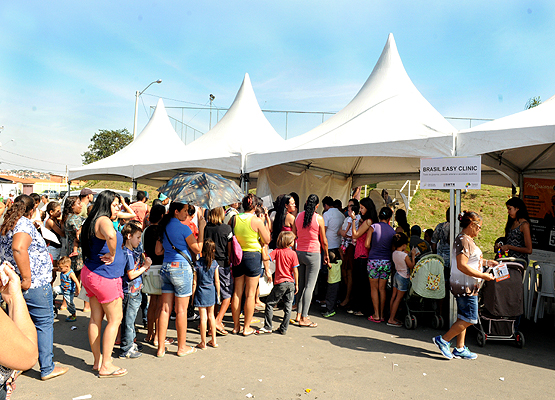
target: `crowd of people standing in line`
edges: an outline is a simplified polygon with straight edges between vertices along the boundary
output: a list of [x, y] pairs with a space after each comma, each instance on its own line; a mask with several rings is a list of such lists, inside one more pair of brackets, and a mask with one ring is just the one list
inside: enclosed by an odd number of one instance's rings
[[[433, 339], [446, 358], [476, 358], [464, 345], [465, 329], [478, 321], [476, 294], [482, 281], [493, 279], [481, 269], [497, 262], [484, 260], [473, 239], [481, 229], [481, 217], [472, 211], [459, 214], [462, 231], [455, 239], [454, 258], [449, 258], [449, 217], [421, 239], [420, 226], [409, 227], [403, 209], [396, 212], [397, 229], [392, 228], [393, 210], [388, 206], [378, 211], [370, 198], [350, 199], [346, 209], [327, 195], [322, 201], [323, 215], [317, 213], [321, 201], [314, 193], [307, 198], [302, 212], [298, 210], [299, 200], [295, 193], [278, 196], [271, 214], [262, 205], [262, 201], [252, 193], [226, 210], [220, 207], [208, 210], [169, 200], [162, 193], [149, 208], [147, 192], [139, 192], [136, 202], [129, 205], [116, 193], [108, 190], [100, 193], [94, 202], [91, 189], [83, 189], [79, 197], [67, 197], [62, 208], [58, 202], [46, 203], [39, 211], [40, 195], [19, 195], [3, 213], [0, 225], [0, 258], [14, 266], [14, 271], [6, 265], [0, 289], [10, 317], [0, 311], [2, 339], [8, 337], [22, 349], [21, 357], [1, 351], [2, 391], [7, 392], [15, 370], [29, 369], [38, 358], [42, 379], [47, 380], [66, 373], [68, 368], [53, 362], [53, 282], [58, 270], [62, 282], [55, 292], [63, 295], [62, 308], [67, 307], [70, 313], [66, 321], [75, 321], [73, 298], [84, 287], [86, 294], [84, 312], [90, 312], [88, 335], [93, 357], [93, 367], [100, 377], [121, 377], [128, 371], [114, 365], [112, 359], [114, 345], [119, 339], [121, 359], [141, 357], [140, 346], [135, 343], [135, 321], [139, 310], [144, 305], [143, 292], [150, 296], [146, 324], [148, 328], [146, 341], [157, 346], [157, 357], [164, 357], [172, 339], [166, 337], [170, 317], [174, 314], [177, 333], [177, 356], [183, 357], [217, 345], [217, 335], [238, 334], [245, 336], [272, 332], [273, 307], [283, 305], [284, 318], [276, 333], [286, 334], [290, 323], [304, 327], [317, 328], [317, 323], [310, 320], [309, 311], [314, 295], [322, 306], [323, 317], [333, 317], [338, 306], [357, 316], [365, 316], [373, 323], [385, 322], [386, 286], [391, 277], [393, 289], [388, 326], [402, 326], [395, 313], [409, 284], [409, 274], [420, 256], [431, 250], [443, 257], [453, 292], [457, 298], [458, 320], [445, 335]], [[508, 255], [527, 259], [532, 250], [528, 215], [523, 200], [513, 198], [507, 201], [508, 218], [504, 238], [497, 247]], [[258, 295], [258, 286], [261, 275], [274, 282], [273, 290], [266, 299], [264, 328], [251, 327]], [[195, 348], [186, 344], [188, 313], [193, 306], [199, 309], [201, 340]], [[223, 319], [230, 307], [233, 320], [232, 331], [226, 329]], [[49, 230], [57, 239], [45, 241], [40, 229]], [[457, 336], [457, 348], [451, 353], [449, 343]], [[289, 319], [290, 313], [296, 309], [296, 317]], [[270, 259], [275, 265], [275, 272], [270, 269]], [[102, 333], [102, 320], [108, 320]], [[205, 335], [209, 325], [210, 341]], [[454, 279], [463, 285], [453, 285]]]

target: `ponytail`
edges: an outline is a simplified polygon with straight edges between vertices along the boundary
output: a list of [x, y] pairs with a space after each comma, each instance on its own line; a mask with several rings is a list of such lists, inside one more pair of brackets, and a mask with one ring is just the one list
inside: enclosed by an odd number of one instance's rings
[[461, 228], [465, 228], [469, 226], [472, 222], [477, 220], [481, 220], [481, 219], [480, 215], [475, 212], [469, 211], [464, 211], [458, 215], [458, 220], [459, 218]]
[[312, 194], [310, 195], [309, 195], [305, 204], [304, 211], [305, 211], [303, 223], [303, 228], [306, 228], [310, 226], [311, 222], [317, 206], [319, 203], [319, 199], [317, 195], [316, 194]]
[[33, 210], [35, 205], [35, 201], [31, 197], [27, 195], [21, 195], [14, 199], [12, 207], [7, 210], [5, 215], [3, 224], [0, 228], [0, 235], [6, 235], [8, 231], [13, 230], [20, 218], [28, 214]]

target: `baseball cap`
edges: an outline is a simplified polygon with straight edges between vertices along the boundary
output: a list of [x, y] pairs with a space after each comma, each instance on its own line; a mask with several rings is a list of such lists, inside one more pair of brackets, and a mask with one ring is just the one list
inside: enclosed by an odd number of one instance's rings
[[167, 196], [164, 194], [162, 193], [159, 194], [159, 198], [162, 202], [163, 201], [167, 199]]
[[86, 196], [92, 194], [93, 194], [92, 190], [88, 188], [83, 188], [80, 192], [80, 196]]

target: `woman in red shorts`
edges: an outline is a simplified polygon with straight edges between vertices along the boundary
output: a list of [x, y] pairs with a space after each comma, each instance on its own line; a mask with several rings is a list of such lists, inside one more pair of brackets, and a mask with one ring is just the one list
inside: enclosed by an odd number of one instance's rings
[[[107, 190], [100, 193], [82, 228], [81, 235], [81, 241], [84, 264], [81, 274], [82, 283], [85, 288], [90, 299], [91, 314], [88, 332], [90, 344], [94, 359], [93, 369], [98, 371], [98, 377], [119, 377], [127, 374], [127, 370], [112, 365], [111, 356], [117, 332], [122, 320], [122, 301], [123, 295], [121, 278], [124, 274], [125, 258], [122, 248], [123, 238], [121, 234], [115, 230], [112, 222], [116, 217], [120, 207], [121, 199], [115, 192]], [[102, 352], [100, 344], [100, 334], [104, 315], [108, 321], [102, 339]]]

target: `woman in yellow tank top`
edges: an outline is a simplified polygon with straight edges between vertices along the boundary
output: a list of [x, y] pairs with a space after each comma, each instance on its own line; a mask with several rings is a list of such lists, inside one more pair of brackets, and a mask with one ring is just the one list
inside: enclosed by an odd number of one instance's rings
[[261, 240], [263, 244], [268, 244], [270, 240], [270, 234], [268, 230], [264, 225], [264, 221], [254, 215], [257, 203], [259, 199], [253, 194], [249, 194], [244, 197], [242, 202], [245, 213], [234, 216], [230, 221], [230, 225], [234, 228], [234, 233], [243, 251], [242, 261], [239, 265], [232, 268], [234, 280], [234, 292], [232, 297], [231, 306], [232, 314], [234, 322], [234, 328], [232, 333], [236, 334], [240, 332], [240, 321], [241, 301], [244, 292], [245, 296], [243, 336], [248, 336], [256, 332], [250, 326], [254, 312], [256, 291], [261, 271], [261, 265], [262, 259], [261, 255], [262, 247]]

